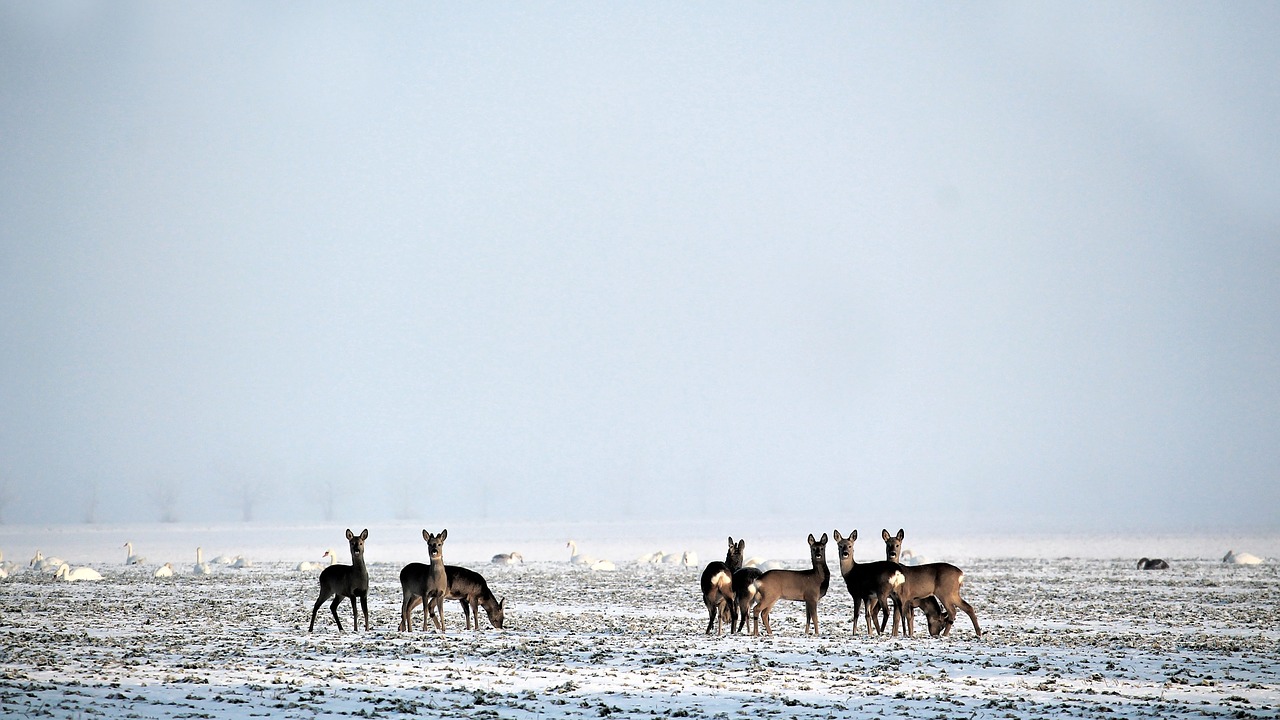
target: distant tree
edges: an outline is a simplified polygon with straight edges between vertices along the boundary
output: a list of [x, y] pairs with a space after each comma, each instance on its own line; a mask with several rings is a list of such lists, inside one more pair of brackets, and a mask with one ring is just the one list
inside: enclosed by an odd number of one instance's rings
[[254, 520], [256, 507], [263, 498], [264, 493], [261, 485], [247, 480], [240, 480], [235, 498], [238, 502], [242, 520], [248, 522]]
[[416, 498], [420, 497], [420, 487], [407, 479], [403, 479], [395, 483], [392, 490], [393, 515], [396, 520], [408, 520], [418, 518], [419, 514], [414, 504]]
[[14, 498], [10, 483], [8, 473], [4, 473], [0, 475], [0, 523], [4, 522], [5, 511]]
[[318, 490], [314, 493], [310, 493], [314, 500], [319, 503], [324, 521], [332, 521], [335, 517], [335, 507], [337, 495], [337, 489], [335, 481], [332, 477], [327, 477], [320, 481]]
[[160, 521], [166, 523], [176, 522], [177, 489], [172, 480], [158, 480], [153, 487], [151, 497], [158, 510]]
[[86, 489], [84, 500], [84, 509], [83, 522], [86, 524], [94, 524], [97, 520], [97, 510], [99, 502], [98, 485], [97, 481], [91, 481]]

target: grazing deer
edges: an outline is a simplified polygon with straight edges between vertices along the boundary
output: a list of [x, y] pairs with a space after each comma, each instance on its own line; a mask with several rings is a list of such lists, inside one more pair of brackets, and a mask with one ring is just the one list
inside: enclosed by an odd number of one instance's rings
[[[492, 626], [497, 629], [503, 629], [505, 617], [505, 599], [499, 601], [490, 590], [484, 577], [478, 573], [460, 566], [446, 565], [445, 568], [448, 585], [447, 599], [458, 599], [463, 609], [467, 629], [471, 629], [474, 616], [474, 630], [481, 630], [478, 619], [479, 608], [483, 607]], [[419, 576], [411, 580], [412, 586], [420, 588], [425, 586], [429, 566], [419, 563], [411, 563], [401, 572], [402, 588], [405, 586], [407, 573]], [[420, 592], [410, 599], [409, 626], [405, 624], [405, 617], [403, 613], [399, 630], [412, 630], [412, 611], [423, 602]], [[433, 614], [432, 623], [436, 620]]]
[[[893, 633], [896, 637], [900, 625], [908, 636], [913, 635], [913, 615], [911, 608], [931, 595], [936, 596], [941, 605], [953, 620], [957, 617], [957, 609], [963, 609], [970, 617], [978, 638], [982, 635], [975, 611], [960, 595], [965, 573], [950, 563], [929, 563], [918, 566], [898, 566], [901, 578], [891, 590], [896, 606], [903, 610], [900, 617], [895, 609]], [[943, 631], [943, 635], [949, 635], [951, 628], [949, 624]]]
[[400, 574], [402, 590], [401, 630], [410, 630], [412, 626], [410, 614], [420, 601], [423, 605], [423, 631], [427, 631], [429, 623], [433, 622], [443, 636], [444, 632], [443, 615], [443, 604], [449, 590], [448, 574], [443, 561], [443, 545], [447, 536], [447, 529], [436, 535], [423, 528], [422, 535], [428, 546], [430, 564], [411, 563], [403, 568]]
[[700, 583], [705, 605], [709, 613], [709, 621], [705, 634], [710, 634], [714, 625], [717, 629], [717, 635], [722, 634], [725, 618], [729, 619], [731, 632], [736, 624], [737, 612], [732, 585], [733, 574], [741, 568], [745, 543], [745, 539], [735, 543], [731, 535], [728, 539], [728, 548], [724, 562], [716, 561], [710, 562], [703, 571]]
[[919, 607], [925, 615], [928, 623], [929, 634], [934, 637], [948, 631], [955, 618], [943, 608], [935, 596], [930, 596], [920, 601]]
[[[837, 544], [841, 574], [854, 602], [853, 633], [857, 632], [859, 608], [864, 612], [868, 635], [874, 631], [883, 633], [889, 610], [894, 578], [900, 567], [891, 561], [880, 561], [858, 564], [854, 558], [854, 545], [858, 534], [856, 529], [847, 537], [843, 537], [836, 529], [832, 534]], [[874, 620], [876, 611], [880, 612], [882, 619], [878, 625]], [[898, 616], [895, 606], [894, 622], [896, 627]]]
[[368, 536], [367, 528], [358, 537], [348, 528], [346, 534], [352, 558], [352, 565], [333, 564], [323, 570], [319, 577], [320, 593], [314, 605], [310, 623], [309, 632], [313, 631], [318, 609], [327, 598], [334, 597], [330, 607], [331, 613], [341, 633], [342, 627], [336, 608], [343, 598], [351, 598], [354, 632], [359, 632], [359, 625], [355, 599], [359, 598], [364, 617], [366, 630], [370, 630], [367, 605], [369, 578], [364, 559], [364, 543]]
[[817, 608], [818, 602], [826, 593], [829, 587], [830, 573], [826, 560], [826, 545], [829, 537], [825, 532], [819, 540], [810, 533], [808, 540], [813, 568], [802, 571], [776, 569], [765, 572], [753, 582], [756, 597], [752, 609], [753, 635], [758, 635], [760, 622], [763, 621], [767, 633], [772, 635], [770, 616], [772, 607], [780, 599], [805, 602], [806, 613], [805, 634], [807, 635], [811, 624], [815, 635], [819, 635]]

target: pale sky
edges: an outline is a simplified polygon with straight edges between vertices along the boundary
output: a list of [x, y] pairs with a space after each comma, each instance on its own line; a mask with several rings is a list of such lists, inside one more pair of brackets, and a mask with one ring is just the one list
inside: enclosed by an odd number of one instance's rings
[[247, 495], [254, 519], [368, 524], [379, 518], [552, 520], [701, 518], [732, 533], [758, 516], [812, 519], [814, 528], [1169, 530], [1280, 527], [1280, 6], [1273, 3], [674, 4], [19, 3], [0, 3], [0, 516], [5, 523], [241, 520]]

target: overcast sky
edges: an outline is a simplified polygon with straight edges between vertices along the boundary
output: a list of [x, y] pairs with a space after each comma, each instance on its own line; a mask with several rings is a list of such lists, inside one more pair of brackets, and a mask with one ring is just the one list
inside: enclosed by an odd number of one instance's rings
[[797, 518], [823, 529], [1280, 529], [1280, 6], [1273, 3], [922, 4], [486, 3], [32, 3], [0, 2], [0, 472], [3, 522], [329, 520], [361, 528], [380, 518], [539, 520], [698, 518], [745, 535], [753, 517]]

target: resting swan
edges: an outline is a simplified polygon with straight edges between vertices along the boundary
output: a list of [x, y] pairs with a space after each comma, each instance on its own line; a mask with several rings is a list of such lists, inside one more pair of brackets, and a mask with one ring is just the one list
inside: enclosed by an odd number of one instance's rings
[[596, 559], [590, 556], [577, 553], [576, 541], [569, 540], [566, 545], [571, 551], [571, 555], [569, 562], [573, 564], [584, 565], [591, 565], [595, 563]]
[[[298, 571], [308, 571], [321, 570], [326, 566], [321, 562], [301, 561], [294, 569]], [[322, 557], [330, 557], [330, 565], [333, 564], [333, 560], [334, 556], [332, 550], [327, 550]]]
[[1245, 565], [1255, 565], [1260, 564], [1264, 561], [1259, 557], [1246, 552], [1237, 554], [1232, 551], [1228, 551], [1221, 562], [1232, 564]]
[[504, 565], [523, 564], [523, 557], [521, 553], [517, 552], [510, 553], [503, 553], [494, 555], [491, 559], [491, 564]]
[[101, 580], [103, 576], [99, 573], [91, 568], [87, 567], [79, 567], [72, 569], [67, 563], [61, 563], [58, 568], [55, 579], [61, 579], [67, 581], [92, 581]]
[[126, 542], [123, 546], [127, 551], [126, 565], [131, 565], [144, 564], [146, 560], [145, 558], [134, 554], [133, 550], [133, 546], [131, 542]]
[[153, 577], [158, 578], [172, 577], [174, 574], [171, 563], [166, 563], [154, 572]]
[[55, 569], [64, 563], [63, 559], [56, 557], [45, 558], [38, 549], [28, 566], [36, 570], [42, 570]]

